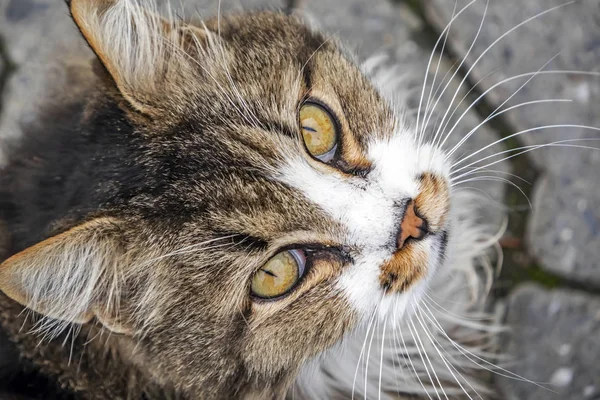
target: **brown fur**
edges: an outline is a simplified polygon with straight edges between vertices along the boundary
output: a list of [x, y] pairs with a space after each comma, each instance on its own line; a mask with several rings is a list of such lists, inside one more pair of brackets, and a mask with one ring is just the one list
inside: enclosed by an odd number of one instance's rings
[[389, 292], [403, 292], [423, 277], [426, 271], [424, 267], [427, 263], [428, 259], [427, 254], [419, 247], [417, 243], [410, 243], [403, 249], [397, 251], [390, 260], [382, 266], [380, 276], [380, 281], [383, 287]]
[[430, 173], [426, 173], [421, 178], [420, 192], [415, 201], [418, 212], [426, 219], [429, 229], [436, 232], [442, 229], [447, 220], [450, 208], [450, 190], [447, 182], [442, 178]]

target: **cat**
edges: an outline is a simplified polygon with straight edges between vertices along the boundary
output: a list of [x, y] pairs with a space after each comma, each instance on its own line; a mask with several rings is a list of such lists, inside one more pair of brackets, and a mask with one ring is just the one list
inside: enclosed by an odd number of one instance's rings
[[[375, 393], [387, 399], [433, 392], [425, 374], [435, 365], [449, 395], [485, 390], [475, 377], [459, 372], [439, 350], [472, 351], [454, 342], [464, 335], [494, 332], [494, 326], [451, 318], [426, 300], [431, 291], [446, 299], [469, 300], [468, 288], [472, 289], [475, 309], [481, 304], [481, 278], [477, 273], [494, 245], [496, 229], [477, 220], [477, 199], [451, 188], [451, 161], [444, 149], [422, 137], [424, 121], [411, 124], [383, 92], [334, 41], [293, 16], [269, 11], [212, 18], [201, 23], [187, 23], [172, 16], [160, 17], [153, 3], [130, 0], [67, 0], [72, 19], [95, 56], [74, 79], [77, 95], [47, 104], [43, 114], [10, 149], [8, 163], [0, 172], [0, 293], [0, 323], [11, 344], [11, 364], [20, 363], [3, 388], [34, 396], [35, 388], [22, 389], [24, 381], [42, 382], [42, 398], [131, 399], [187, 398], [218, 399], [344, 398]], [[358, 370], [372, 346], [382, 349], [378, 375], [367, 384]], [[374, 334], [373, 325], [406, 330], [390, 344]], [[452, 337], [443, 330], [452, 327]]]

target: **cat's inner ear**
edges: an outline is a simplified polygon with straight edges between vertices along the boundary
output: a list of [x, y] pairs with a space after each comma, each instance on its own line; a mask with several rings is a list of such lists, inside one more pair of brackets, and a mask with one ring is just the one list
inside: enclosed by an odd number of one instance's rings
[[180, 22], [173, 22], [160, 16], [156, 10], [143, 8], [137, 0], [72, 0], [68, 2], [73, 19], [84, 37], [112, 78], [123, 97], [136, 109], [142, 113], [151, 114], [161, 108], [161, 99], [181, 83], [189, 79], [197, 68], [196, 58], [207, 41], [207, 35], [205, 29]]
[[75, 323], [86, 323], [95, 317], [109, 330], [120, 333], [128, 333], [129, 330], [120, 318], [118, 297], [123, 255], [125, 254], [125, 246], [120, 221], [110, 218], [97, 218], [41, 242], [16, 254], [0, 264], [0, 290], [9, 297], [26, 307], [53, 320]]

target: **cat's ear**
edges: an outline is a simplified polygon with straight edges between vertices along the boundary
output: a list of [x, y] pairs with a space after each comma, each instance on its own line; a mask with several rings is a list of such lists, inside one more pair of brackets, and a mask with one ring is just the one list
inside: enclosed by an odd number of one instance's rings
[[[184, 79], [193, 67], [194, 54], [206, 44], [207, 36], [204, 29], [162, 18], [155, 10], [141, 7], [139, 0], [67, 0], [74, 21], [84, 37], [112, 78], [124, 98], [137, 110], [150, 115], [160, 106], [160, 100], [169, 89], [168, 83], [178, 79]], [[155, 2], [147, 2], [149, 7]]]
[[76, 323], [87, 323], [95, 316], [105, 327], [114, 332], [127, 333], [128, 329], [119, 321], [119, 303], [115, 297], [119, 295], [120, 269], [125, 250], [125, 246], [120, 221], [110, 218], [98, 218], [72, 228], [65, 232], [54, 236], [16, 254], [0, 264], [0, 291], [19, 303], [53, 320]]

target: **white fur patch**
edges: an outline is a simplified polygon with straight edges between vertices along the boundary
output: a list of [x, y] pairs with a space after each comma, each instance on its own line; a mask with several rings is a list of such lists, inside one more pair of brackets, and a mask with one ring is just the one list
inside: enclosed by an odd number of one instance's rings
[[[443, 161], [443, 154], [428, 145], [417, 149], [416, 143], [408, 130], [400, 128], [395, 136], [370, 143], [367, 156], [373, 167], [366, 179], [334, 173], [325, 173], [316, 169], [300, 155], [288, 158], [286, 165], [280, 171], [280, 180], [302, 192], [308, 199], [330, 215], [332, 219], [345, 228], [344, 244], [359, 249], [360, 254], [355, 256], [355, 263], [346, 269], [339, 278], [337, 285], [360, 315], [367, 318], [380, 302], [386, 303], [379, 279], [381, 265], [395, 252], [395, 239], [401, 219], [402, 205], [419, 194], [419, 176], [425, 172], [432, 172], [442, 176], [447, 176], [449, 168]], [[433, 239], [421, 243], [429, 256], [435, 252], [435, 244]], [[428, 268], [433, 269], [435, 264]]]

